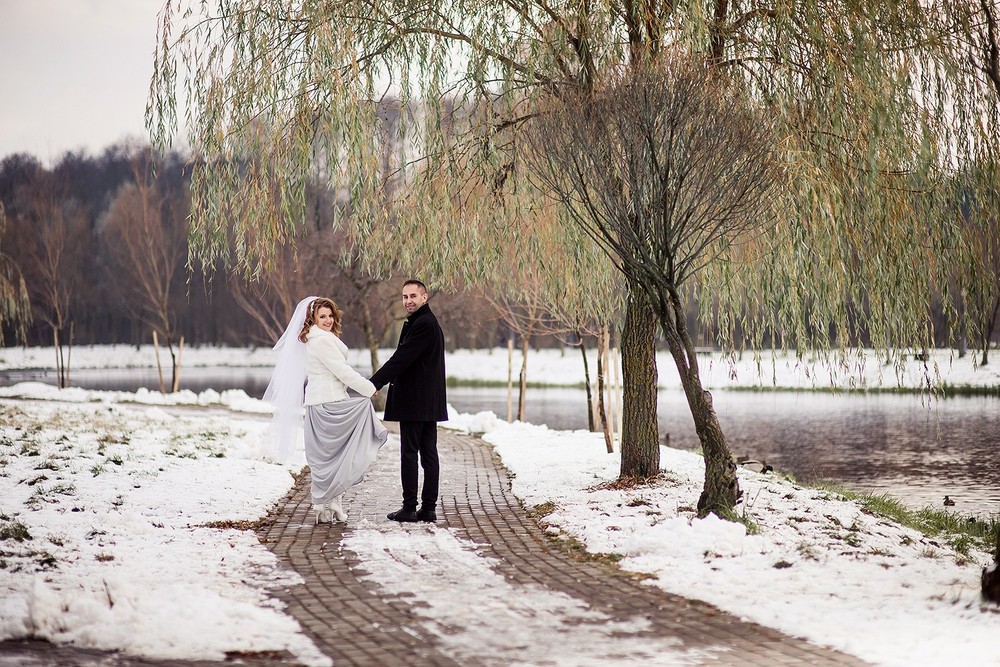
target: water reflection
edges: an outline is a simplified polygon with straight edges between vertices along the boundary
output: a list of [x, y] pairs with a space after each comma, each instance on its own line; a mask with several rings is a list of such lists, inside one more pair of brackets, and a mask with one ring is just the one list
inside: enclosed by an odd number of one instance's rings
[[[958, 501], [954, 511], [982, 516], [1000, 513], [1000, 467], [996, 460], [1000, 450], [1000, 399], [988, 397], [955, 398], [928, 402], [917, 396], [882, 394], [867, 395], [802, 392], [745, 392], [715, 391], [714, 402], [734, 455], [761, 459], [805, 482], [832, 478], [860, 490], [891, 494], [912, 507], [940, 507], [945, 493]], [[587, 425], [585, 392], [577, 389], [529, 389], [526, 420], [559, 429], [586, 429]], [[270, 375], [270, 368], [186, 368], [181, 387], [192, 390], [239, 388], [256, 397], [262, 396]], [[679, 391], [662, 391], [659, 395], [658, 413], [661, 434], [669, 433], [672, 447], [692, 449], [699, 445], [685, 400]], [[159, 389], [156, 371], [136, 370], [75, 370], [71, 384], [85, 388], [133, 391], [140, 387]], [[503, 419], [507, 413], [506, 389], [449, 388], [449, 402], [460, 412], [492, 411]], [[4, 372], [0, 376], [0, 385], [29, 380], [55, 383], [54, 374]]]
[[[734, 456], [761, 459], [805, 482], [827, 479], [838, 480], [857, 490], [891, 494], [914, 508], [928, 506], [940, 508], [945, 494], [958, 499], [954, 511], [982, 516], [1000, 513], [1000, 467], [995, 460], [1000, 452], [1000, 400], [988, 397], [955, 398], [930, 401], [914, 395], [717, 391], [712, 396]], [[527, 420], [562, 429], [587, 428], [586, 401], [583, 390], [541, 389], [529, 390]], [[686, 401], [680, 391], [661, 391], [657, 400], [660, 434], [669, 433], [671, 446], [691, 450], [699, 446]], [[503, 417], [507, 414], [506, 391], [458, 388], [449, 390], [450, 403], [463, 412], [491, 410]]]

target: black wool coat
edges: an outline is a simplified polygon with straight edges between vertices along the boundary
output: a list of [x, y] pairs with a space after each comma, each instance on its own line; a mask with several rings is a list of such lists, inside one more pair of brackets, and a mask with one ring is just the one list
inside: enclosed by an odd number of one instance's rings
[[440, 326], [427, 303], [408, 316], [402, 327], [397, 347], [393, 354], [370, 379], [378, 390], [389, 383], [384, 418], [388, 421], [446, 421], [448, 417], [447, 410], [444, 336]]

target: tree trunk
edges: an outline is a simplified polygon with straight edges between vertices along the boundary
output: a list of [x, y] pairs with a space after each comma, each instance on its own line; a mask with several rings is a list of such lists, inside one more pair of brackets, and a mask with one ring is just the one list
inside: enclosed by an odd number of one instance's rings
[[598, 335], [597, 376], [597, 407], [600, 427], [605, 439], [607, 453], [613, 453], [614, 449], [607, 413], [607, 407], [605, 401], [605, 392], [607, 369], [607, 352], [609, 344], [609, 337], [607, 328], [602, 326]]
[[518, 412], [518, 420], [523, 422], [526, 418], [526, 396], [527, 374], [527, 364], [530, 342], [530, 336], [526, 335], [522, 335], [522, 364], [520, 374]]
[[588, 427], [590, 432], [595, 432], [595, 426], [593, 404], [593, 398], [585, 342], [582, 332], [577, 332], [580, 342], [580, 347], [583, 359], [584, 376], [585, 382], [588, 419]]
[[988, 354], [993, 331], [996, 323], [998, 312], [1000, 312], [1000, 298], [996, 298], [989, 321], [985, 322], [983, 337], [983, 350], [981, 366], [986, 366], [988, 363]]
[[684, 312], [676, 292], [671, 292], [668, 303], [664, 305], [661, 326], [671, 354], [674, 359], [702, 448], [705, 461], [705, 483], [697, 506], [700, 517], [713, 512], [721, 517], [730, 517], [740, 494], [735, 464], [713, 406], [711, 394], [702, 387], [695, 349], [687, 329]]
[[75, 323], [71, 321], [69, 327], [69, 334], [65, 364], [65, 383], [67, 387], [70, 385], [70, 379], [71, 359], [75, 328], [74, 330]]
[[166, 337], [166, 345], [171, 361], [170, 392], [172, 393], [176, 393], [179, 382], [177, 356], [173, 346], [172, 336], [167, 335]]
[[1000, 528], [997, 532], [995, 554], [995, 559], [992, 565], [983, 569], [981, 580], [981, 591], [983, 599], [995, 603], [1000, 604]]
[[65, 388], [64, 381], [62, 349], [60, 343], [58, 327], [53, 325], [52, 329], [54, 345], [54, 350], [56, 358], [57, 387], [61, 389]]
[[[380, 341], [375, 334], [369, 307], [366, 299], [361, 299], [362, 324], [362, 328], [369, 352], [372, 375], [379, 369], [380, 365], [378, 352]], [[377, 392], [372, 398], [373, 405], [376, 411], [384, 411], [385, 407], [385, 396], [384, 392]]]
[[620, 478], [648, 478], [660, 473], [660, 453], [658, 437], [657, 408], [657, 375], [655, 351], [656, 316], [643, 293], [630, 289], [621, 339], [623, 394], [623, 409]]
[[162, 394], [166, 394], [166, 389], [163, 376], [163, 372], [159, 352], [158, 334], [154, 328], [153, 333], [153, 341], [156, 360], [160, 387], [160, 391]]
[[612, 406], [611, 413], [611, 426], [613, 435], [616, 434], [620, 437], [621, 433], [621, 415], [622, 407], [620, 349], [613, 347], [609, 349], [609, 355], [611, 371], [611, 381], [609, 386], [610, 400]]
[[173, 359], [172, 388], [172, 392], [175, 393], [179, 391], [179, 380], [182, 363], [182, 357], [184, 345], [184, 336], [181, 336], [179, 340], [178, 350], [176, 355]]
[[512, 334], [508, 338], [508, 368], [507, 391], [507, 422], [510, 423], [513, 421], [512, 392], [512, 372], [514, 340]]

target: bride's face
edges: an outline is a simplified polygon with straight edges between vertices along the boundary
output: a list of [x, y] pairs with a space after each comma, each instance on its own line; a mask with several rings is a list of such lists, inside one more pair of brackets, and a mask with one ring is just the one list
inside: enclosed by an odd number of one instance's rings
[[328, 332], [332, 331], [334, 324], [333, 311], [328, 307], [320, 307], [315, 316], [317, 326], [321, 329]]

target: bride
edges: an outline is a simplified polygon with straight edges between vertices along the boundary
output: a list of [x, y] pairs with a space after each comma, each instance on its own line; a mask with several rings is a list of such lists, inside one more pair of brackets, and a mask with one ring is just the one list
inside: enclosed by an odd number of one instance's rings
[[[342, 493], [361, 482], [365, 473], [375, 460], [378, 450], [387, 441], [388, 432], [376, 416], [370, 399], [376, 392], [375, 386], [347, 363], [347, 347], [340, 339], [342, 312], [330, 298], [310, 296], [300, 301], [284, 333], [274, 347], [280, 354], [264, 398], [276, 407], [272, 426], [272, 439], [277, 446], [277, 457], [282, 463], [290, 460], [298, 426], [303, 424], [305, 457], [311, 473], [311, 494], [316, 523], [346, 521], [347, 516], [342, 507]], [[304, 424], [300, 420], [305, 405]], [[361, 396], [350, 396], [349, 389]]]

